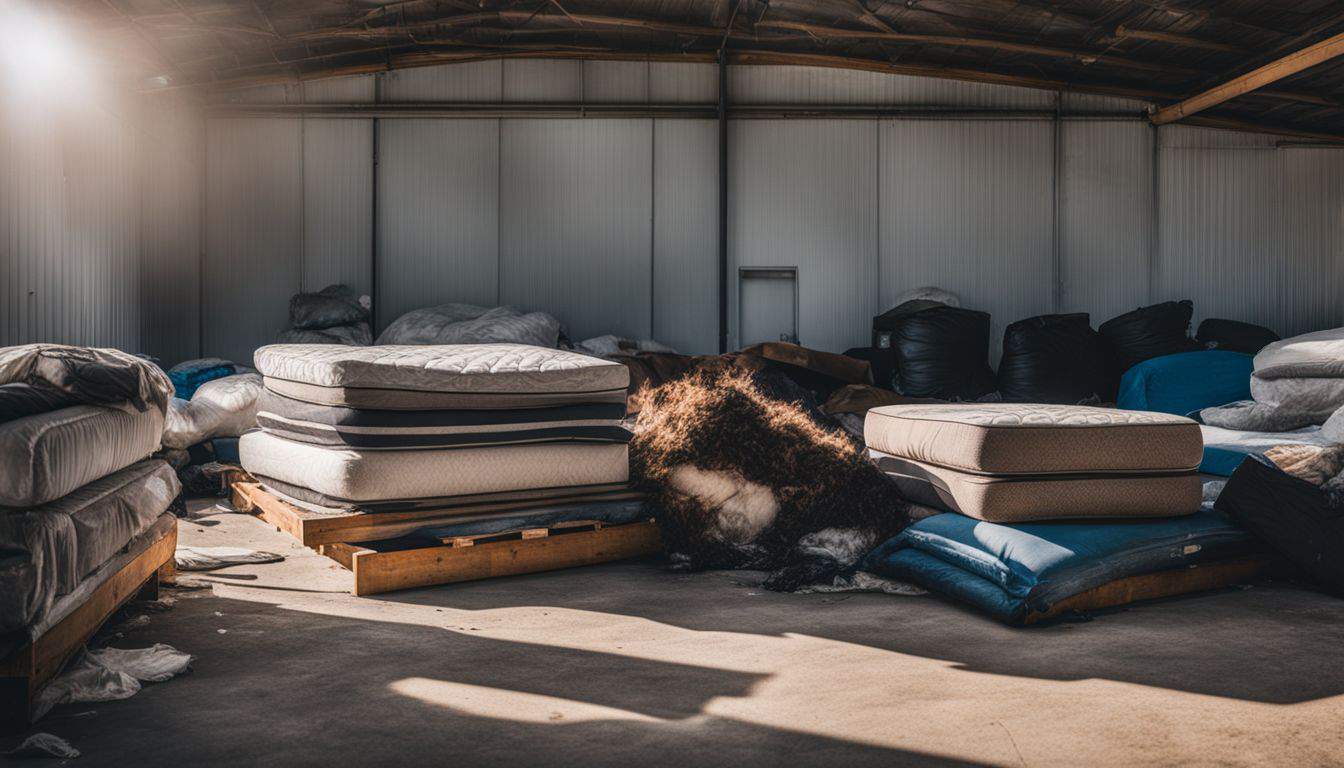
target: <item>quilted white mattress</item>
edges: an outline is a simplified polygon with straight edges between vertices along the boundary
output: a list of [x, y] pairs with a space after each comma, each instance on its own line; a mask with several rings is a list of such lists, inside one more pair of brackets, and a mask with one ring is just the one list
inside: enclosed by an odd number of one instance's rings
[[380, 346], [354, 347], [331, 345], [269, 345], [256, 350], [254, 359], [258, 369], [268, 379], [328, 388], [383, 389], [463, 394], [596, 393], [626, 389], [629, 373], [624, 365], [564, 350], [516, 344], [485, 344], [481, 345]]
[[332, 499], [356, 502], [446, 497], [540, 488], [553, 488], [627, 482], [629, 474], [626, 444], [557, 443], [493, 447], [407, 450], [374, 450], [324, 447], [287, 440], [261, 430], [243, 435], [239, 444], [241, 462], [248, 472], [314, 491]]
[[92, 481], [131, 465], [158, 450], [164, 426], [163, 413], [152, 407], [143, 412], [128, 412], [111, 408], [91, 406], [76, 406], [12, 420], [0, 426], [0, 507], [33, 507], [52, 501]]

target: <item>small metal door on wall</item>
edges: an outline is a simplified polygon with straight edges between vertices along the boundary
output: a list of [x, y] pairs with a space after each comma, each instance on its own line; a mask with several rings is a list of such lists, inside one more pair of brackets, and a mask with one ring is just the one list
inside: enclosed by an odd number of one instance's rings
[[739, 269], [739, 339], [741, 347], [769, 341], [784, 341], [797, 343], [798, 301], [797, 267], [745, 267]]

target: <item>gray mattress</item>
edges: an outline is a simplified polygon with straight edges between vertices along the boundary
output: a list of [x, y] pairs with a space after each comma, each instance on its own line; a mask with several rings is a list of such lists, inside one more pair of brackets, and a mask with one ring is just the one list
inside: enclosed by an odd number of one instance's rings
[[23, 511], [11, 510], [0, 513], [0, 633], [30, 626], [43, 619], [60, 597], [67, 594], [163, 515], [180, 490], [180, 484], [169, 464], [151, 458], [92, 482], [51, 503]]
[[545, 408], [456, 410], [372, 410], [310, 404], [267, 391], [262, 395], [256, 423], [266, 431], [289, 440], [327, 446], [373, 449], [401, 449], [498, 445], [575, 441], [582, 442], [629, 442], [632, 434], [621, 425], [626, 406], [619, 403], [586, 403]]
[[625, 365], [562, 350], [514, 344], [457, 345], [348, 347], [328, 345], [270, 345], [257, 350], [254, 359], [270, 390], [294, 399], [324, 405], [393, 410], [415, 409], [539, 407], [580, 402], [623, 402], [629, 379]]
[[449, 497], [537, 488], [551, 488], [626, 482], [629, 476], [628, 447], [625, 443], [597, 444], [567, 442], [527, 445], [407, 450], [378, 450], [324, 447], [288, 440], [262, 430], [245, 434], [238, 443], [243, 467], [254, 476], [272, 478], [286, 484], [309, 489], [331, 499], [353, 502]]
[[0, 497], [0, 507], [25, 508], [46, 504], [92, 481], [122, 469], [152, 454], [159, 448], [164, 422], [163, 413], [152, 407], [143, 412], [127, 411], [105, 407], [81, 405], [17, 419], [0, 425]]

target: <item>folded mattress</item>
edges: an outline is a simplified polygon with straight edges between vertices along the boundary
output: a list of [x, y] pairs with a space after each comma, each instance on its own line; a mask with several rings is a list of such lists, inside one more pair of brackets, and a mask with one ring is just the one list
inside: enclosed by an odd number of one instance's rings
[[317, 405], [267, 391], [262, 395], [256, 423], [266, 431], [286, 439], [325, 446], [379, 449], [479, 446], [573, 441], [578, 442], [629, 442], [632, 434], [620, 424], [626, 410], [622, 403], [581, 403], [543, 408], [511, 409], [407, 410], [376, 410]]
[[261, 430], [243, 435], [238, 446], [243, 467], [253, 475], [312, 490], [328, 498], [347, 502], [446, 497], [539, 488], [549, 488], [626, 482], [629, 476], [627, 444], [621, 443], [549, 443], [526, 445], [407, 450], [378, 450], [324, 447], [285, 439]]
[[963, 472], [994, 475], [1043, 475], [1077, 473], [1156, 473], [1193, 471], [1200, 463], [1202, 442], [1198, 425], [1190, 419], [1168, 414], [1079, 406], [1028, 404], [922, 404], [885, 406], [870, 410], [864, 423], [867, 446], [885, 454]]
[[625, 498], [637, 493], [629, 482], [582, 485], [552, 488], [531, 488], [493, 493], [458, 495], [446, 497], [412, 498], [356, 502], [329, 497], [307, 488], [262, 475], [254, 475], [255, 479], [273, 495], [302, 510], [316, 514], [345, 515], [354, 512], [368, 513], [432, 510], [445, 516], [453, 515], [455, 510], [477, 510], [488, 507], [515, 508], [522, 505], [541, 506], [562, 502], [601, 501], [617, 496]]
[[969, 604], [1008, 624], [1025, 624], [1033, 614], [1048, 613], [1057, 602], [1119, 579], [1233, 559], [1259, 551], [1251, 537], [1220, 512], [1206, 508], [1191, 516], [1156, 520], [1092, 522], [1045, 522], [1005, 525], [979, 521], [957, 514], [942, 514], [919, 521], [869, 554], [860, 567], [883, 576], [914, 582], [934, 592]]
[[29, 509], [0, 512], [0, 631], [10, 631], [39, 621], [57, 599], [68, 592], [146, 529], [166, 511], [182, 487], [175, 473], [166, 462], [150, 458], [87, 484], [53, 502]]
[[359, 347], [296, 344], [262, 346], [253, 358], [270, 391], [315, 404], [386, 410], [524, 408], [587, 402], [624, 402], [629, 373], [624, 365], [568, 351], [516, 344], [383, 346]]
[[81, 405], [23, 417], [0, 425], [0, 507], [26, 508], [41, 505], [59, 498], [90, 482], [127, 467], [158, 450], [164, 424], [163, 412], [152, 407], [140, 412], [97, 406]]
[[1322, 435], [1322, 427], [1312, 426], [1285, 432], [1261, 432], [1226, 429], [1209, 425], [1200, 425], [1204, 443], [1203, 458], [1198, 471], [1202, 473], [1227, 477], [1231, 475], [1247, 456], [1260, 455], [1274, 446], [1299, 444], [1321, 446], [1331, 445], [1331, 441]]
[[1344, 327], [1305, 334], [1271, 343], [1256, 354], [1250, 385], [1251, 395], [1257, 402], [1314, 414], [1321, 422], [1337, 409], [1344, 406]]
[[989, 475], [970, 473], [892, 456], [870, 449], [870, 455], [880, 468], [894, 480], [904, 496], [912, 502], [990, 522], [1004, 523], [1043, 520], [1091, 518], [1134, 518], [1188, 515], [1197, 511], [1201, 501], [1201, 480], [1195, 471], [1173, 474], [1140, 474], [1109, 472], [1091, 474], [1077, 473], [1066, 475]]

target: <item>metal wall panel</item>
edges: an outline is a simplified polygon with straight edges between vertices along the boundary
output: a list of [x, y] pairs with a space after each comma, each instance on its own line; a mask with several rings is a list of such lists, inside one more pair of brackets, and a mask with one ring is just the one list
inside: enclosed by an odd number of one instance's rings
[[703, 63], [649, 62], [649, 100], [654, 103], [713, 103], [717, 100], [718, 90], [718, 74], [716, 65]]
[[543, 310], [560, 318], [575, 341], [607, 333], [647, 339], [652, 331], [652, 128], [650, 120], [504, 120], [500, 148], [500, 302], [531, 310]]
[[375, 76], [371, 74], [321, 79], [303, 82], [300, 87], [300, 96], [302, 103], [313, 104], [336, 103], [372, 103], [374, 99], [375, 83]]
[[878, 123], [870, 121], [777, 121], [751, 120], [730, 122], [729, 221], [730, 258], [734, 279], [730, 292], [730, 333], [734, 347], [737, 343], [737, 268], [741, 266], [798, 267], [799, 335], [802, 345], [835, 352], [866, 343], [878, 300], [877, 155]]
[[314, 291], [333, 283], [345, 283], [364, 293], [371, 289], [373, 211], [372, 206], [373, 161], [372, 156], [372, 121], [364, 119], [308, 119], [303, 121], [303, 254], [302, 289]]
[[1138, 116], [1146, 111], [1151, 103], [1138, 100], [1111, 96], [1064, 92], [1061, 96], [1061, 109], [1066, 114], [1083, 114], [1105, 112], [1131, 112]]
[[255, 348], [272, 341], [287, 324], [288, 299], [300, 288], [302, 241], [301, 121], [291, 119], [211, 119], [207, 126], [206, 248], [203, 272], [203, 354], [244, 362], [250, 361]]
[[505, 59], [503, 63], [503, 100], [509, 102], [577, 102], [582, 100], [583, 90], [583, 62], [578, 60], [546, 59], [537, 60]]
[[729, 71], [729, 93], [733, 102], [748, 104], [853, 104], [902, 105], [1037, 109], [1052, 108], [1054, 95], [1049, 92], [1035, 89], [832, 68], [756, 65], [731, 67]]
[[1339, 150], [1272, 150], [1272, 138], [1249, 135], [1221, 135], [1214, 131], [1164, 137], [1160, 160], [1160, 254], [1156, 272], [1158, 300], [1188, 298], [1195, 302], [1195, 323], [1210, 316], [1264, 324], [1284, 336], [1339, 325], [1342, 319], [1337, 287], [1344, 242], [1340, 237], [1343, 161]]
[[499, 198], [499, 122], [494, 120], [387, 120], [380, 123], [378, 296], [374, 298], [380, 329], [408, 310], [442, 303], [463, 302], [494, 306], [499, 298], [498, 272]]
[[963, 122], [884, 121], [881, 136], [881, 306], [888, 309], [903, 291], [932, 284], [959, 293], [963, 306], [992, 313], [991, 358], [997, 362], [1004, 327], [1013, 321], [1052, 311], [1052, 125], [1048, 122], [969, 121]]
[[1060, 241], [1062, 298], [1060, 312], [1089, 312], [1094, 326], [1122, 313], [1149, 303], [1149, 266], [1154, 244], [1152, 159], [1153, 129], [1142, 122], [1065, 121], [1061, 125], [1062, 152]]
[[653, 188], [654, 221], [653, 338], [683, 352], [701, 354], [716, 353], [718, 340], [718, 126], [713, 120], [655, 120], [653, 141], [654, 157]]
[[582, 66], [582, 91], [583, 101], [590, 103], [638, 103], [647, 102], [649, 98], [649, 63], [637, 61], [583, 61]]
[[380, 97], [383, 102], [496, 102], [502, 99], [504, 60], [495, 60], [406, 69], [384, 73]]
[[197, 112], [180, 106], [175, 108], [154, 108], [146, 121], [147, 133], [142, 136], [140, 213], [141, 251], [142, 350], [169, 365], [199, 356], [200, 318], [201, 197], [204, 174], [205, 121]]

